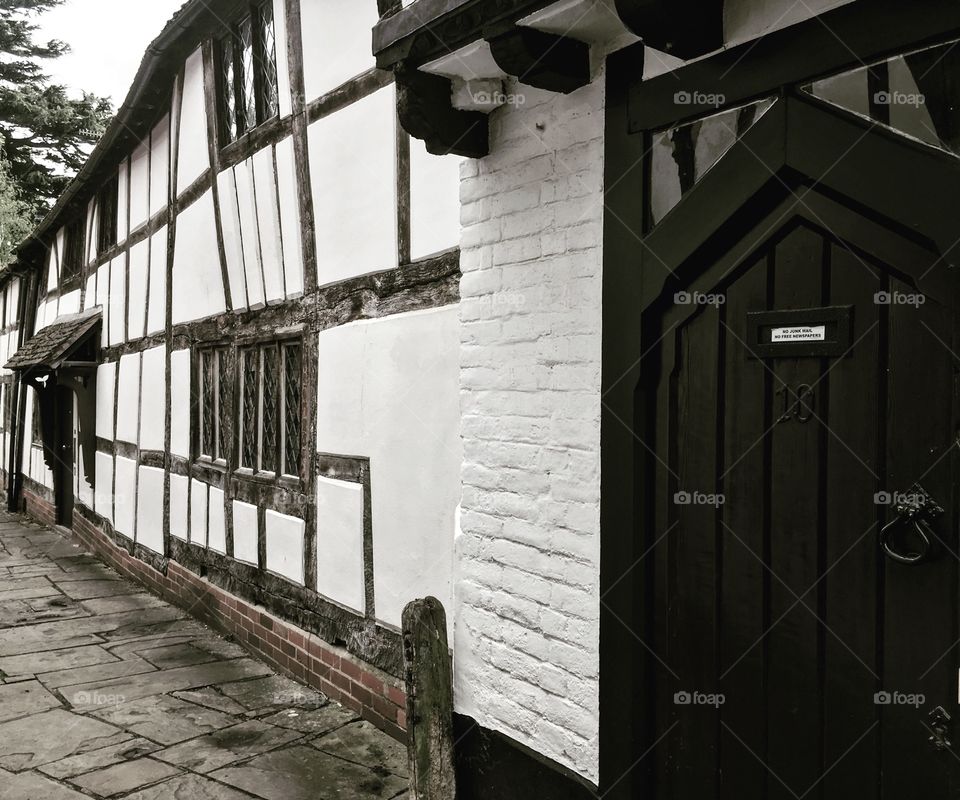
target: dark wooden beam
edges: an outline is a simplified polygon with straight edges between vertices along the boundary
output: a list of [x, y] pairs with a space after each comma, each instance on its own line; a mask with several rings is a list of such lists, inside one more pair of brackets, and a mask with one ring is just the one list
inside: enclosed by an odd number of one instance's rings
[[532, 28], [514, 27], [506, 32], [487, 38], [494, 59], [498, 66], [508, 74], [514, 76], [523, 84], [554, 92], [569, 93], [590, 82], [590, 61], [589, 46], [579, 40], [544, 32]]
[[424, 141], [429, 152], [435, 155], [453, 154], [475, 158], [481, 158], [489, 154], [489, 131], [487, 116], [479, 112], [455, 110], [451, 103], [451, 82], [446, 78], [421, 72], [399, 64], [395, 71], [398, 114], [402, 127], [412, 136]]
[[694, 58], [719, 49], [723, 43], [723, 0], [615, 0], [616, 10], [624, 24], [643, 40], [646, 45], [684, 59]]
[[[785, 29], [776, 31], [649, 80], [643, 80], [640, 73], [634, 74], [629, 99], [629, 125], [632, 132], [658, 128], [775, 93], [782, 87], [868, 64], [890, 55], [960, 35], [960, 5], [954, 0], [925, 0], [921, 3], [905, 4], [898, 0], [872, 0], [868, 3], [851, 3]], [[679, 104], [675, 101], [681, 95], [691, 102]], [[618, 1], [618, 7], [630, 3]]]

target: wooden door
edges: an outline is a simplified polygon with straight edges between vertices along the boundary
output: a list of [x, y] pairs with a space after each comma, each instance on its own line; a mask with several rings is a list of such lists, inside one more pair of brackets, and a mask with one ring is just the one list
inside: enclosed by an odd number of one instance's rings
[[[644, 545], [648, 552], [639, 586], [647, 695], [639, 699], [653, 756], [646, 770], [647, 796], [668, 800], [720, 798], [952, 798], [960, 796], [958, 605], [960, 582], [956, 517], [957, 377], [955, 293], [950, 275], [921, 292], [916, 279], [942, 258], [918, 237], [903, 236], [859, 206], [810, 193], [804, 202], [754, 208], [754, 220], [710, 260], [701, 249], [696, 273], [645, 311], [645, 425], [650, 434], [646, 456]], [[939, 505], [916, 511], [920, 487]], [[888, 555], [881, 546], [881, 531], [889, 525]]]

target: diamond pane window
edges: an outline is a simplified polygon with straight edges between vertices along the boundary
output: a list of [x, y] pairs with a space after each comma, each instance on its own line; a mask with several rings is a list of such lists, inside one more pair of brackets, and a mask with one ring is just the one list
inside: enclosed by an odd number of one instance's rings
[[228, 144], [245, 135], [259, 125], [277, 116], [279, 112], [278, 72], [276, 54], [276, 30], [272, 1], [256, 4], [239, 4], [247, 11], [220, 40], [219, 78], [222, 98], [220, 108], [224, 143]]
[[277, 468], [277, 459], [280, 387], [279, 376], [279, 352], [276, 346], [268, 346], [263, 348], [262, 408], [262, 426], [261, 471], [276, 472]]
[[206, 348], [199, 351], [197, 365], [197, 399], [199, 403], [199, 412], [197, 416], [198, 433], [197, 444], [199, 457], [212, 460], [226, 461], [228, 456], [228, 427], [226, 416], [230, 406], [229, 396], [230, 374], [226, 348]]
[[236, 92], [237, 78], [234, 53], [234, 41], [231, 36], [221, 42], [221, 93], [223, 111], [222, 115], [223, 131], [226, 141], [231, 142], [235, 141], [239, 135]]
[[284, 416], [283, 443], [284, 473], [291, 475], [299, 475], [301, 466], [301, 380], [301, 347], [299, 343], [283, 346], [284, 396]]
[[215, 352], [211, 350], [205, 350], [200, 352], [200, 401], [201, 405], [200, 424], [200, 455], [212, 459], [216, 457], [215, 448], [216, 388]]
[[260, 85], [260, 101], [261, 123], [279, 114], [278, 70], [277, 70], [275, 25], [272, 5], [268, 3], [261, 7], [260, 22], [260, 72], [261, 76]]
[[218, 349], [217, 354], [217, 361], [216, 365], [218, 389], [217, 408], [217, 458], [226, 460], [228, 456], [229, 431], [230, 427], [228, 414], [230, 406], [229, 393], [231, 382], [228, 378], [230, 373], [226, 349]]
[[241, 91], [242, 121], [239, 126], [242, 132], [247, 132], [257, 126], [256, 88], [253, 21], [249, 16], [238, 25], [238, 32], [240, 51], [241, 77]]
[[257, 465], [259, 416], [258, 389], [260, 371], [258, 362], [259, 351], [253, 347], [242, 351], [241, 357], [242, 369], [242, 394], [241, 417], [241, 457], [240, 466], [249, 469], [256, 469]]

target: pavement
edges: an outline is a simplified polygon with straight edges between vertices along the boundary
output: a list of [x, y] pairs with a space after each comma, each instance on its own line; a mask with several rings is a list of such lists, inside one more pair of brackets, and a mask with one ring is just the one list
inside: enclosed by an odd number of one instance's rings
[[80, 800], [88, 797], [139, 800], [342, 800], [407, 799], [406, 748], [320, 693], [273, 672], [234, 643], [112, 571], [64, 535], [20, 516], [0, 512], [0, 800]]

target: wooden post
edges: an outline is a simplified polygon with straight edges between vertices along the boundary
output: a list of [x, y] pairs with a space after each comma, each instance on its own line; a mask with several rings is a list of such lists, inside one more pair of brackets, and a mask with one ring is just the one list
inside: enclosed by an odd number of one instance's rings
[[440, 600], [430, 597], [412, 602], [404, 609], [402, 619], [407, 705], [408, 745], [411, 800], [454, 800], [456, 793], [454, 762], [452, 718], [453, 710], [451, 665], [447, 639], [445, 612]]

